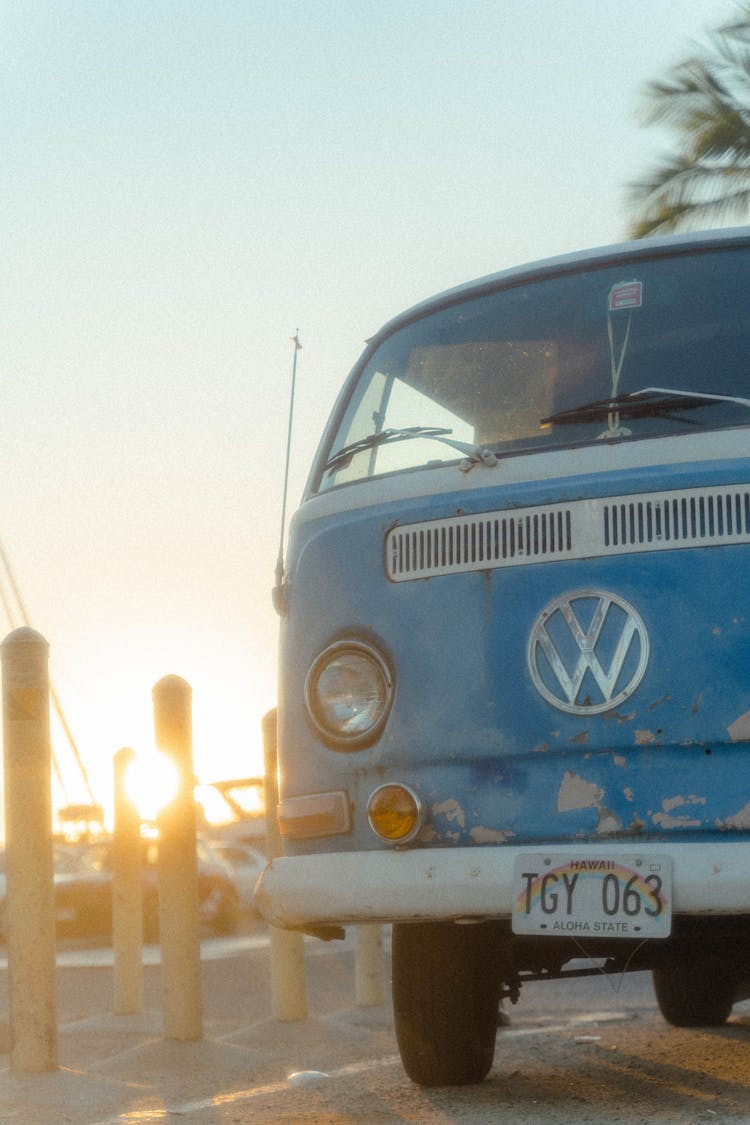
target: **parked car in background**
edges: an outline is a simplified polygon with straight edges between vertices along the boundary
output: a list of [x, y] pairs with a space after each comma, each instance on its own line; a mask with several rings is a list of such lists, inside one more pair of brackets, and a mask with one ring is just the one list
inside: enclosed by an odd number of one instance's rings
[[199, 831], [205, 837], [215, 841], [219, 839], [235, 841], [262, 848], [265, 837], [265, 797], [263, 776], [215, 781], [200, 785], [196, 791]]
[[99, 936], [111, 933], [112, 921], [112, 873], [102, 869], [89, 859], [88, 846], [75, 846], [54, 854], [54, 897], [56, 930], [59, 936]]
[[[82, 870], [82, 859], [78, 849], [73, 846], [57, 843], [53, 844], [53, 877], [55, 886]], [[5, 907], [6, 903], [7, 885], [6, 848], [0, 848], [0, 941], [6, 941]]]
[[248, 844], [233, 840], [219, 839], [210, 840], [212, 851], [231, 867], [238, 895], [240, 909], [248, 912], [257, 913], [254, 898], [255, 887], [266, 865], [266, 858], [262, 851]]
[[[102, 838], [81, 846], [77, 851], [76, 862], [67, 870], [55, 871], [55, 906], [57, 931], [60, 936], [105, 936], [112, 932], [112, 891], [113, 845], [111, 838]], [[207, 842], [199, 839], [197, 846], [199, 915], [201, 922], [217, 934], [233, 933], [237, 927], [239, 915], [238, 893], [231, 869], [213, 850]], [[158, 885], [158, 841], [143, 840], [143, 932], [145, 941], [158, 941], [159, 912]]]

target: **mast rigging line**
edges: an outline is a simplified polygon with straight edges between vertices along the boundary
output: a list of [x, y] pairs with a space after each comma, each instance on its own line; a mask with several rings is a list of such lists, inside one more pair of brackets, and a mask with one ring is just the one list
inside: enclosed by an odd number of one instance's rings
[[[22, 624], [31, 627], [27, 609], [4, 547], [0, 542], [0, 560], [7, 582], [0, 584], [3, 606], [11, 628], [16, 628], [18, 615]], [[97, 803], [86, 768], [81, 757], [80, 752], [62, 707], [60, 699], [52, 682], [50, 680], [50, 700], [81, 775], [92, 806], [96, 807]], [[57, 758], [53, 750], [52, 757], [53, 765], [57, 779], [62, 788], [65, 799], [70, 802]], [[7, 595], [6, 584], [10, 587], [17, 609], [13, 610], [13, 605]]]
[[294, 350], [292, 370], [286, 448], [282, 498], [281, 523], [278, 553], [275, 570], [275, 586], [273, 591], [274, 605], [278, 612], [282, 612], [284, 599], [283, 591], [284, 579], [284, 546], [288, 487], [294, 410], [298, 354], [302, 347], [299, 338], [299, 329], [297, 328], [294, 336], [290, 338], [294, 344]]

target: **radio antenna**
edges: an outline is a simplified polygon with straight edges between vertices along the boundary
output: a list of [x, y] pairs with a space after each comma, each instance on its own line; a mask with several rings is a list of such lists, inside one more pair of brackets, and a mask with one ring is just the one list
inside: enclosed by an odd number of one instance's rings
[[291, 339], [294, 344], [288, 425], [282, 499], [282, 505], [279, 547], [275, 570], [275, 585], [272, 591], [272, 597], [274, 608], [278, 614], [283, 615], [286, 610], [286, 600], [284, 590], [284, 545], [291, 445], [298, 352], [302, 347], [299, 340], [299, 328]]

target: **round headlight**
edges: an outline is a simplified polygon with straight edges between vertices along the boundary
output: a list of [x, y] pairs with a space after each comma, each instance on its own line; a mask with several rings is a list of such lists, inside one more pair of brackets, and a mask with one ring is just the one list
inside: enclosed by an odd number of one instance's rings
[[384, 659], [375, 649], [361, 642], [347, 641], [331, 645], [317, 659], [308, 674], [305, 686], [305, 700], [309, 714], [315, 726], [326, 739], [340, 744], [342, 749], [355, 748], [373, 740], [384, 724], [391, 704], [393, 689], [392, 676]]

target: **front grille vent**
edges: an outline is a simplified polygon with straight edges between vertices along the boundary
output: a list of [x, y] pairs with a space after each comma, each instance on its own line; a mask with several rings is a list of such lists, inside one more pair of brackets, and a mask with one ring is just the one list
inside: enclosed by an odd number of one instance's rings
[[435, 575], [558, 561], [660, 550], [750, 542], [750, 484], [720, 489], [691, 489], [578, 501], [572, 503], [501, 511], [424, 522], [392, 528], [386, 538], [386, 572], [391, 581], [406, 581]]
[[750, 528], [750, 491], [733, 489], [668, 495], [655, 500], [649, 497], [621, 500], [604, 504], [604, 546], [648, 545], [653, 543], [682, 545], [692, 543], [716, 542], [746, 537]]

